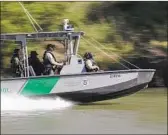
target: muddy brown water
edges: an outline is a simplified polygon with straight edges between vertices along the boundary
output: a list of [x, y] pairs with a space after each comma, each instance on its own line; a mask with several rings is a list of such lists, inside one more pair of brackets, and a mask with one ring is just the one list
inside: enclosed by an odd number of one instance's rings
[[48, 134], [167, 134], [167, 93], [166, 89], [159, 89], [153, 90], [146, 90], [130, 96], [118, 99], [101, 102], [85, 105], [76, 105], [72, 103], [59, 98], [52, 100], [42, 100], [36, 101], [28, 99], [21, 97], [8, 97], [1, 94], [1, 133], [4, 134], [10, 133], [11, 134]]

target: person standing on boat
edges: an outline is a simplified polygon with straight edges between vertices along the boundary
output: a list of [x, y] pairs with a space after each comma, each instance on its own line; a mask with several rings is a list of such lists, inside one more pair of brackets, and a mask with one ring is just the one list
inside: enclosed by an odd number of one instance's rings
[[42, 75], [42, 74], [44, 70], [43, 64], [41, 62], [37, 56], [39, 54], [35, 51], [31, 51], [30, 56], [28, 60], [29, 60], [29, 65], [32, 66], [36, 75], [37, 76]]
[[21, 77], [23, 73], [23, 70], [22, 65], [20, 59], [20, 49], [14, 49], [12, 58], [11, 59], [11, 68], [13, 75], [13, 77]]
[[55, 46], [56, 45], [48, 44], [45, 52], [44, 53], [43, 58], [43, 62], [45, 69], [44, 74], [47, 75], [54, 75], [55, 74], [55, 70], [58, 68], [63, 66], [63, 63], [59, 63], [57, 62], [55, 57], [53, 53], [52, 54], [53, 50], [54, 52]]
[[92, 53], [88, 52], [87, 51], [84, 55], [85, 64], [87, 72], [94, 72], [99, 70], [99, 67], [97, 66], [95, 61], [94, 61]]

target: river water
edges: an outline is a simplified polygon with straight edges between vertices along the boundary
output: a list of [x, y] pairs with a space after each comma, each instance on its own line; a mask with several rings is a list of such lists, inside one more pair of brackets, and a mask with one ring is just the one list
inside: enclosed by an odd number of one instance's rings
[[66, 101], [58, 97], [54, 100], [48, 99], [33, 100], [22, 97], [1, 95], [1, 133], [4, 134], [54, 134], [121, 134], [167, 134], [167, 93], [165, 89], [164, 90], [160, 89], [161, 90], [146, 90], [130, 96], [118, 99], [95, 103], [87, 105], [76, 105], [72, 102]]

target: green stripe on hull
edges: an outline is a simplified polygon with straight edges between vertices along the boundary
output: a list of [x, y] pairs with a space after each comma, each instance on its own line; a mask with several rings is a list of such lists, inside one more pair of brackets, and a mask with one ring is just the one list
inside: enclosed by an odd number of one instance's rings
[[23, 95], [29, 96], [32, 95], [40, 95], [49, 94], [58, 81], [59, 79], [59, 77], [49, 77], [45, 78], [37, 78], [29, 79], [28, 81], [22, 90], [20, 94]]

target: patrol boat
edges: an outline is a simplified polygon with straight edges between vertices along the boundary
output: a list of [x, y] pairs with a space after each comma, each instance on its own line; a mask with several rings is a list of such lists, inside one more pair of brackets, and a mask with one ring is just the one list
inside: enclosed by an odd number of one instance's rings
[[[23, 77], [9, 78], [1, 78], [1, 93], [10, 94], [15, 94], [24, 96], [29, 97], [54, 97], [58, 96], [63, 98], [69, 100], [77, 102], [84, 103], [113, 99], [125, 96], [136, 92], [140, 90], [145, 88], [152, 79], [155, 72], [155, 69], [134, 69], [124, 70], [106, 71], [90, 72], [86, 72], [85, 65], [83, 58], [77, 55], [79, 44], [80, 39], [84, 32], [64, 31], [60, 31], [56, 32], [48, 32], [26, 33], [5, 34], [1, 34], [1, 41], [10, 40], [17, 42], [20, 46], [23, 53], [23, 59], [24, 75]], [[58, 39], [62, 41], [66, 50], [65, 56], [66, 58], [66, 63], [59, 74], [51, 76], [44, 75], [40, 76], [36, 76], [33, 71], [33, 68], [29, 65], [28, 61], [27, 40], [38, 39], [47, 39]]]

